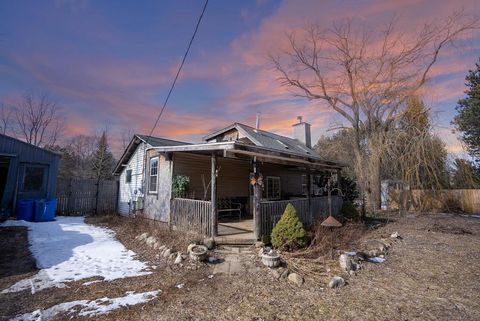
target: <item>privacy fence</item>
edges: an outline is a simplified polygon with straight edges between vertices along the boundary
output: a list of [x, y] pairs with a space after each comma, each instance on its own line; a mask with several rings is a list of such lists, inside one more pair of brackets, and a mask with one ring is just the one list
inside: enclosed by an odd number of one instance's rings
[[82, 179], [57, 179], [57, 215], [72, 216], [95, 215], [114, 213], [117, 209], [117, 202], [119, 183], [118, 181], [108, 180]]

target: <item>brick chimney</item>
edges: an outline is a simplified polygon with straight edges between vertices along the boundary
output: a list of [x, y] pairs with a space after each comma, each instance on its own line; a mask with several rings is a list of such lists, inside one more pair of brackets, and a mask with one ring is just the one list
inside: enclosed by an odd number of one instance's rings
[[311, 148], [311, 125], [308, 123], [302, 121], [302, 116], [297, 116], [297, 123], [292, 126], [293, 128], [293, 138], [304, 144], [309, 148]]

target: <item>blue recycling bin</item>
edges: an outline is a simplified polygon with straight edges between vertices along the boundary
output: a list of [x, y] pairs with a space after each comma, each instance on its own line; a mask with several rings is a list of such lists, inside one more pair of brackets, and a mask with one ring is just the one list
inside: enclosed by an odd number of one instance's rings
[[21, 199], [23, 200], [18, 200], [16, 208], [16, 212], [17, 220], [33, 221], [34, 203], [34, 201], [30, 199]]
[[55, 220], [55, 213], [57, 201], [54, 197], [50, 199], [43, 199], [35, 200], [34, 203], [33, 217], [35, 222], [42, 222], [51, 221]]

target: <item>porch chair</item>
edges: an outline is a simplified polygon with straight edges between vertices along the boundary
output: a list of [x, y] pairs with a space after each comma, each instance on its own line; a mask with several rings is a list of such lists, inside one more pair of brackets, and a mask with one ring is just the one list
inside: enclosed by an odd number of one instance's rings
[[[240, 221], [241, 219], [241, 204], [236, 202], [233, 202], [232, 199], [228, 198], [221, 198], [223, 199], [218, 199], [218, 213], [220, 219], [222, 213], [227, 213], [234, 214], [238, 213], [238, 217]], [[229, 215], [224, 215], [227, 216]]]

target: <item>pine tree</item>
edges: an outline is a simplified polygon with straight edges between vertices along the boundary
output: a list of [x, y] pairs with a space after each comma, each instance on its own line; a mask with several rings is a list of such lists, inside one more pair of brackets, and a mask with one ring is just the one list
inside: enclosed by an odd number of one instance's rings
[[462, 141], [464, 142], [469, 153], [476, 161], [478, 163], [480, 163], [480, 58], [478, 63], [476, 63], [476, 70], [470, 70], [466, 78], [467, 83], [466, 98], [459, 100], [456, 107], [458, 114], [455, 118], [453, 123], [454, 123], [459, 131], [462, 132], [461, 137]]
[[93, 178], [98, 179], [111, 179], [113, 175], [112, 173], [115, 163], [114, 157], [110, 150], [110, 149], [105, 131], [104, 131], [99, 139], [97, 144], [97, 148], [92, 156], [91, 163]]

